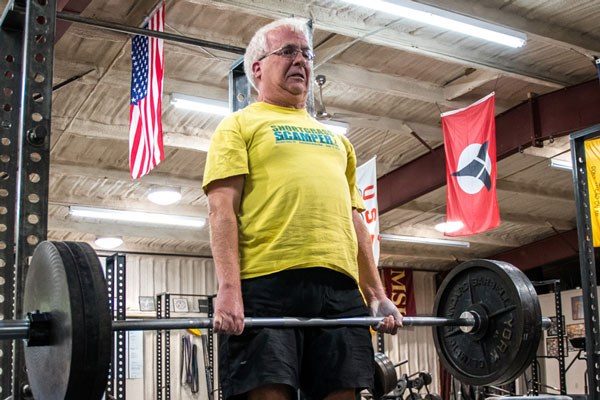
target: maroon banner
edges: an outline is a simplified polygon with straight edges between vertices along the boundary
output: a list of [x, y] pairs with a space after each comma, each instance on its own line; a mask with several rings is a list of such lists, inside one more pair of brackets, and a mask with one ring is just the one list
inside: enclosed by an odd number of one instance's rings
[[405, 316], [412, 316], [416, 315], [416, 306], [413, 287], [413, 277], [412, 270], [408, 269], [399, 269], [383, 268], [383, 281], [387, 296], [394, 302], [401, 313]]
[[497, 227], [500, 222], [496, 191], [496, 136], [494, 110], [495, 98], [493, 93], [466, 108], [442, 114], [442, 121], [446, 158], [447, 194], [447, 212], [446, 219], [449, 229], [444, 232], [448, 236], [472, 235]]

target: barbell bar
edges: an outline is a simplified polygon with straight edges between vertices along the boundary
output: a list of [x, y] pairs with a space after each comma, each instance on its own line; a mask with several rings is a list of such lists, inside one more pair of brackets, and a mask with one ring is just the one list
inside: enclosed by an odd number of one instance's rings
[[[23, 309], [29, 311], [25, 320], [0, 320], [0, 339], [26, 339], [25, 358], [30, 387], [36, 399], [100, 399], [106, 387], [114, 331], [163, 330], [212, 327], [214, 318], [153, 319], [113, 321], [108, 306], [107, 286], [98, 257], [87, 243], [45, 241], [38, 245], [31, 260], [25, 283]], [[490, 260], [473, 260], [455, 267], [443, 281], [434, 303], [433, 316], [404, 317], [403, 326], [431, 326], [438, 355], [445, 368], [460, 381], [471, 384], [484, 385], [501, 384], [513, 380], [525, 370], [535, 355], [543, 328], [550, 327], [550, 320], [542, 317], [538, 298], [531, 283], [520, 270], [509, 264]], [[286, 318], [245, 318], [245, 327], [249, 329], [265, 327], [276, 328], [354, 326], [375, 326], [382, 321], [382, 317], [368, 317], [333, 319]], [[394, 364], [380, 353], [376, 358], [376, 392], [382, 395], [395, 388], [397, 378]], [[114, 360], [118, 368], [125, 360]]]
[[[249, 317], [244, 319], [244, 326], [249, 329], [256, 328], [298, 328], [356, 326], [375, 327], [383, 321], [384, 317], [358, 317], [333, 319], [311, 318], [294, 318], [290, 317], [274, 318], [255, 318]], [[175, 318], [166, 320], [152, 319], [130, 320], [118, 320], [112, 322], [112, 331], [137, 331], [160, 330], [195, 329], [213, 328], [214, 318]], [[472, 328], [476, 327], [476, 317], [472, 315], [466, 315], [462, 318], [456, 319], [424, 316], [420, 317], [404, 317], [402, 323], [403, 327], [418, 326], [454, 326]], [[21, 339], [30, 339], [31, 320], [27, 319], [23, 320], [10, 320], [0, 321], [0, 340]], [[542, 321], [542, 329], [548, 329], [551, 324], [551, 319], [544, 317]]]

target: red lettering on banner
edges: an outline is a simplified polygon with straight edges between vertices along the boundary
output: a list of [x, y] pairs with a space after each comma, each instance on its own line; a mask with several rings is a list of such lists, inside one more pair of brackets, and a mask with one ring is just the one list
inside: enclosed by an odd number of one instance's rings
[[383, 270], [384, 285], [386, 289], [386, 293], [403, 315], [415, 315], [416, 311], [414, 295], [413, 291], [412, 272], [411, 270], [399, 269], [386, 269]]
[[377, 210], [378, 209], [374, 208], [370, 210], [365, 210], [364, 215], [365, 213], [365, 219], [367, 223], [368, 224], [374, 222], [377, 218]]
[[406, 314], [406, 302], [407, 298], [406, 293], [406, 287], [403, 281], [406, 271], [402, 270], [397, 272], [393, 271], [390, 275], [391, 276], [392, 292], [391, 300], [393, 301], [401, 313]]
[[[374, 188], [375, 190], [375, 186], [374, 185], [370, 185], [366, 187], [365, 187], [363, 191], [363, 200], [368, 200], [374, 198], [376, 194], [375, 193]], [[367, 192], [371, 191], [371, 193], [369, 193]]]

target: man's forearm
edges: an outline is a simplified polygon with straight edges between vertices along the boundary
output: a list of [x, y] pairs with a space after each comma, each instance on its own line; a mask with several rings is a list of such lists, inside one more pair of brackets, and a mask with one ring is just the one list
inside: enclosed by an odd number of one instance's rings
[[211, 247], [218, 281], [220, 289], [240, 289], [240, 271], [238, 247], [238, 229], [236, 215], [232, 212], [210, 212], [209, 217]]
[[361, 290], [368, 301], [384, 298], [385, 294], [373, 256], [371, 238], [362, 218], [358, 212], [354, 211], [353, 216], [353, 220], [358, 242], [358, 256], [357, 256], [359, 275], [359, 283]]

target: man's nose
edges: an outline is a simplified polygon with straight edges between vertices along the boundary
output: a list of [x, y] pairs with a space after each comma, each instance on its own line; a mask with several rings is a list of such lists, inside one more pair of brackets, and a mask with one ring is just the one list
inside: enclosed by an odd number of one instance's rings
[[296, 65], [301, 65], [303, 66], [307, 64], [307, 61], [302, 54], [302, 52], [297, 52], [294, 57], [293, 60], [293, 64]]

